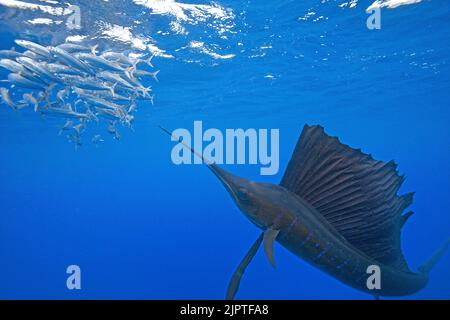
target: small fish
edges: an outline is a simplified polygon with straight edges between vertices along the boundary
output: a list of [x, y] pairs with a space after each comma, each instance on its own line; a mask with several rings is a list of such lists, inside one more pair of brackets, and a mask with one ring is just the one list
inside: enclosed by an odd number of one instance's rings
[[153, 106], [154, 102], [154, 97], [153, 95], [149, 95], [147, 96], [140, 96], [136, 97], [136, 100], [149, 101], [150, 101], [150, 102]]
[[142, 86], [138, 88], [138, 90], [143, 98], [150, 98], [148, 99], [153, 100], [153, 96], [150, 95], [151, 91], [152, 93], [151, 86], [147, 87], [144, 87]]
[[9, 93], [9, 90], [5, 88], [0, 88], [0, 93], [2, 100], [3, 104], [4, 103], [14, 110], [19, 110], [28, 106], [24, 103], [22, 104], [18, 104], [14, 103]]
[[120, 90], [131, 93], [132, 94], [137, 96], [138, 97], [150, 97], [150, 93], [152, 92], [151, 87], [152, 86], [146, 87], [145, 87], [139, 82], [135, 80], [137, 79], [132, 79], [133, 81], [134, 86], [133, 87], [123, 86], [117, 86], [119, 87], [118, 90]]
[[43, 57], [48, 58], [46, 59], [51, 59], [52, 57], [51, 53], [49, 49], [43, 46], [30, 41], [24, 40], [15, 40], [15, 43], [20, 46], [31, 51], [36, 53]]
[[120, 134], [116, 128], [115, 126], [115, 122], [110, 122], [107, 128], [107, 132], [111, 134], [115, 140], [119, 141], [121, 139], [121, 135]]
[[101, 91], [109, 91], [113, 97], [115, 95], [114, 88], [114, 86], [107, 86], [104, 84], [100, 83], [94, 78], [90, 79], [86, 78], [79, 78], [75, 77], [72, 82], [72, 85], [77, 88], [88, 90], [92, 90], [96, 91], [100, 90]]
[[154, 67], [152, 63], [152, 61], [155, 55], [153, 54], [147, 59], [137, 59], [137, 62], [135, 66], [137, 66], [137, 64], [144, 63], [151, 67], [152, 68]]
[[47, 70], [38, 62], [31, 59], [27, 57], [20, 57], [16, 59], [18, 60], [17, 61], [23, 65], [28, 69], [37, 75], [46, 79], [60, 83], [61, 81], [60, 79], [51, 73]]
[[153, 54], [149, 59], [145, 60], [146, 59], [130, 58], [128, 59], [132, 62], [130, 67], [127, 68], [127, 72], [132, 74], [136, 72], [138, 70], [137, 66], [142, 63], [146, 63], [148, 65], [153, 68], [153, 64], [151, 62], [154, 56]]
[[115, 96], [111, 96], [109, 92], [105, 91], [100, 91], [96, 92], [96, 95], [100, 98], [106, 99], [110, 99], [115, 101], [115, 103], [122, 104], [127, 104], [131, 103], [132, 100], [134, 100], [134, 97], [131, 97], [117, 94], [117, 92], [115, 89]]
[[129, 114], [122, 110], [112, 110], [104, 108], [96, 107], [96, 111], [97, 111], [99, 115], [107, 119], [115, 121], [120, 120], [121, 122], [126, 124], [131, 127], [131, 125], [134, 120], [134, 116]]
[[0, 66], [14, 73], [21, 73], [25, 71], [25, 70], [24, 66], [17, 62], [9, 59], [1, 59], [0, 62]]
[[108, 101], [91, 95], [81, 95], [83, 96], [79, 96], [84, 99], [89, 103], [95, 106], [99, 106], [100, 107], [109, 109], [114, 110], [123, 109], [123, 106]]
[[[47, 85], [49, 85], [51, 81], [40, 76], [40, 75], [36, 72], [41, 71], [38, 67], [33, 64], [28, 68], [24, 65], [16, 61], [8, 60], [5, 59], [0, 62], [0, 65], [14, 73], [20, 74], [23, 77], [35, 82], [38, 82]], [[25, 57], [20, 57], [22, 58], [17, 58], [20, 59]], [[26, 58], [24, 59], [28, 59], [30, 58]]]
[[95, 110], [97, 111], [98, 115], [104, 118], [111, 120], [121, 120], [124, 116], [124, 114], [119, 112], [119, 111], [100, 107], [96, 107]]
[[74, 111], [67, 108], [63, 108], [50, 106], [47, 106], [43, 108], [42, 107], [41, 112], [44, 114], [56, 117], [59, 117], [71, 119], [89, 120], [92, 118], [87, 114], [79, 113]]
[[47, 70], [52, 73], [54, 74], [67, 75], [78, 75], [78, 76], [83, 74], [82, 72], [76, 69], [68, 67], [68, 66], [57, 63], [50, 63], [46, 65]]
[[22, 56], [25, 57], [31, 58], [31, 59], [35, 60], [39, 60], [43, 57], [30, 50], [28, 50], [24, 52]]
[[128, 114], [126, 114], [124, 119], [123, 120], [128, 126], [129, 127], [132, 129], [133, 129], [132, 126], [133, 121], [134, 123], [134, 118], [136, 118], [132, 115]]
[[133, 113], [137, 111], [137, 107], [136, 103], [133, 102], [130, 106], [129, 105], [128, 112], [129, 114]]
[[63, 127], [62, 126], [59, 132], [59, 135], [62, 135], [63, 132], [68, 131], [72, 129], [73, 129], [74, 123], [73, 121], [69, 120], [67, 120]]
[[115, 125], [116, 123], [111, 121], [110, 123], [109, 121], [109, 124], [107, 128], [108, 133], [113, 134], [115, 133], [116, 129]]
[[51, 90], [56, 84], [54, 83], [50, 80], [26, 69], [25, 70], [25, 71], [18, 73], [25, 78], [34, 82], [40, 83], [46, 87], [47, 88], [49, 88], [45, 90], [48, 92], [52, 91]]
[[18, 57], [22, 56], [22, 54], [16, 51], [11, 49], [12, 50], [0, 50], [0, 56], [4, 58], [11, 59], [16, 59]]
[[102, 71], [104, 72], [98, 72], [96, 76], [101, 79], [112, 82], [113, 83], [119, 84], [125, 87], [129, 88], [134, 89], [134, 85], [128, 82], [119, 75], [117, 74], [106, 71]]
[[83, 124], [79, 124], [73, 127], [73, 128], [75, 132], [79, 135], [81, 134], [85, 127], [85, 125]]
[[119, 65], [105, 59], [100, 56], [97, 56], [92, 54], [82, 53], [81, 53], [76, 55], [76, 59], [77, 58], [93, 67], [98, 68], [114, 71], [121, 72], [123, 71], [123, 68]]
[[47, 103], [47, 105], [51, 105], [52, 104], [50, 101], [50, 97], [52, 94], [53, 90], [56, 85], [56, 84], [53, 83], [49, 85], [44, 89], [45, 90], [38, 93], [38, 99], [39, 103], [45, 100]]
[[84, 77], [78, 74], [65, 74], [60, 76], [65, 86], [71, 87], [76, 83], [81, 81], [85, 78]]
[[23, 94], [23, 100], [34, 106], [34, 111], [37, 112], [39, 108], [39, 100], [35, 98], [32, 94], [28, 93], [24, 93], [26, 94]]
[[47, 92], [46, 91], [42, 91], [38, 93], [38, 97], [37, 99], [39, 103], [40, 103], [45, 100], [46, 100], [47, 104], [49, 104], [50, 103]]
[[56, 94], [57, 99], [62, 103], [64, 103], [64, 100], [67, 96], [69, 92], [68, 88], [65, 88], [61, 90]]
[[91, 141], [93, 143], [91, 144], [98, 145], [100, 143], [104, 142], [104, 140], [103, 140], [101, 135], [99, 134], [98, 134], [94, 136]]
[[60, 48], [54, 47], [51, 48], [51, 53], [55, 55], [55, 57], [61, 61], [69, 66], [76, 68], [90, 75], [95, 75], [95, 72], [85, 63], [81, 61], [64, 50]]
[[[82, 104], [86, 107], [89, 105], [82, 99], [80, 98], [76, 100], [74, 104], [74, 109], [77, 110], [78, 110], [78, 106]], [[74, 90], [80, 90], [82, 89], [77, 89], [77, 88]]]
[[133, 76], [137, 77], [146, 76], [151, 76], [156, 82], [160, 82], [159, 81], [157, 77], [157, 76], [160, 71], [161, 70], [158, 70], [154, 72], [150, 72], [142, 70], [136, 70], [133, 72]]
[[25, 77], [20, 74], [14, 73], [12, 73], [8, 75], [8, 80], [12, 83], [21, 87], [29, 89], [44, 90], [46, 86], [45, 84], [35, 81], [29, 79]]
[[69, 53], [84, 52], [90, 52], [93, 54], [97, 53], [97, 49], [98, 45], [97, 45], [90, 47], [77, 44], [69, 43], [63, 43], [65, 44], [58, 45], [57, 48], [64, 50]]
[[99, 121], [98, 117], [88, 108], [86, 112], [87, 116], [88, 114], [89, 120], [95, 120], [97, 122]]
[[101, 57], [102, 57], [107, 60], [122, 64], [123, 65], [131, 66], [136, 64], [139, 61], [136, 59], [134, 59], [127, 56], [122, 53], [112, 52], [114, 51], [110, 51], [102, 54]]
[[77, 148], [82, 146], [81, 136], [76, 133], [74, 133], [72, 137], [72, 139], [75, 144], [76, 150]]

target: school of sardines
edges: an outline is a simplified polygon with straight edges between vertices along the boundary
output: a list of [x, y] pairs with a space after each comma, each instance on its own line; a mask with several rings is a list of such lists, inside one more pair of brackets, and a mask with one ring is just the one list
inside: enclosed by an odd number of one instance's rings
[[[114, 139], [120, 140], [120, 135], [117, 128], [118, 124], [125, 125], [131, 127], [134, 119], [133, 113], [137, 111], [137, 100], [146, 100], [153, 103], [151, 87], [145, 87], [141, 82], [143, 78], [151, 78], [158, 82], [157, 75], [159, 71], [153, 71], [152, 56], [147, 59], [140, 57], [112, 51], [104, 51], [100, 55], [96, 48], [73, 43], [66, 43], [56, 46], [45, 46], [26, 40], [15, 40], [16, 44], [26, 50], [19, 52], [14, 49], [0, 51], [0, 66], [10, 71], [8, 79], [3, 81], [10, 83], [10, 88], [0, 87], [0, 93], [2, 102], [14, 110], [19, 110], [25, 108], [31, 108], [42, 115], [62, 118], [66, 121], [60, 130], [60, 134], [65, 133], [69, 140], [74, 143], [77, 147], [82, 145], [81, 136], [88, 122], [103, 119], [107, 122], [107, 132], [112, 135]], [[99, 133], [92, 137], [91, 142], [97, 144], [104, 141]], [[145, 70], [142, 66], [152, 70]]]

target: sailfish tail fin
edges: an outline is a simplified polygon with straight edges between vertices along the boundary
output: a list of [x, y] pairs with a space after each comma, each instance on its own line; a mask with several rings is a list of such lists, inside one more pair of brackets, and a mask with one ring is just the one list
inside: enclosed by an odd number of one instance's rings
[[429, 274], [430, 271], [443, 256], [450, 245], [450, 237], [432, 256], [432, 257], [421, 266], [417, 269], [422, 273]]

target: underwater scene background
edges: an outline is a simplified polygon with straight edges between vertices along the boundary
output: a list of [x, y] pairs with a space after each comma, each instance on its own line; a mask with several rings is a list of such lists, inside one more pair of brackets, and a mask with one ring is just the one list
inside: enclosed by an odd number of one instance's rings
[[[280, 170], [276, 176], [260, 176], [258, 165], [222, 166], [237, 175], [258, 181], [279, 183], [304, 124], [319, 124], [343, 142], [385, 161], [393, 159], [399, 164], [399, 171], [407, 177], [399, 193], [417, 192], [410, 210], [416, 212], [402, 230], [402, 245], [405, 256], [412, 270], [424, 262], [450, 235], [450, 107], [450, 19], [450, 7], [445, 0], [387, 1], [375, 3], [381, 8], [381, 30], [369, 30], [366, 26], [367, 10], [374, 2], [361, 0], [201, 1], [147, 0], [69, 1], [81, 9], [80, 29], [67, 29], [64, 10], [70, 5], [64, 1], [0, 0], [0, 50], [18, 49], [14, 39], [27, 39], [46, 46], [60, 44], [68, 41], [94, 46], [106, 51], [154, 55], [152, 62], [158, 73], [159, 82], [144, 78], [145, 86], [151, 86], [155, 102], [139, 101], [132, 128], [120, 126], [120, 139], [114, 139], [101, 123], [89, 122], [80, 147], [58, 133], [65, 121], [35, 113], [32, 108], [14, 111], [3, 103], [0, 107], [0, 299], [223, 299], [232, 273], [259, 232], [238, 209], [217, 179], [202, 165], [174, 165], [171, 160], [172, 140], [157, 127], [193, 129], [193, 121], [202, 120], [204, 128], [280, 128]], [[260, 250], [246, 272], [237, 295], [238, 299], [372, 299], [311, 266], [276, 243], [275, 250], [277, 267], [273, 270]], [[428, 286], [410, 299], [450, 299], [450, 257], [448, 253], [431, 272]], [[68, 290], [66, 268], [74, 263], [82, 269], [82, 290]], [[0, 86], [10, 88], [7, 70], [0, 69]], [[99, 145], [90, 143], [91, 137], [100, 133], [105, 141]]]

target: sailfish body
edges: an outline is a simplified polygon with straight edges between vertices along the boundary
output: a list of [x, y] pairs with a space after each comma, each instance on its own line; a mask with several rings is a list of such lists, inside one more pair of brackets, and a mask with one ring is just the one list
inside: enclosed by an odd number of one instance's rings
[[[413, 201], [413, 194], [396, 195], [405, 177], [399, 176], [394, 162], [385, 163], [341, 143], [337, 138], [328, 136], [322, 127], [305, 125], [280, 185], [253, 182], [234, 175], [212, 164], [207, 164], [209, 168], [221, 181], [239, 208], [262, 232], [239, 265], [230, 282], [227, 293], [228, 300], [234, 298], [245, 270], [262, 243], [270, 263], [274, 265], [273, 249], [274, 241], [278, 242], [292, 253], [344, 283], [352, 287], [375, 296], [401, 296], [413, 294], [425, 287], [428, 281], [428, 273], [450, 244], [449, 239], [416, 273], [410, 270], [402, 254], [400, 239], [401, 228], [413, 212], [402, 213]], [[380, 273], [380, 286], [376, 288], [367, 286], [369, 266], [378, 266]]]

